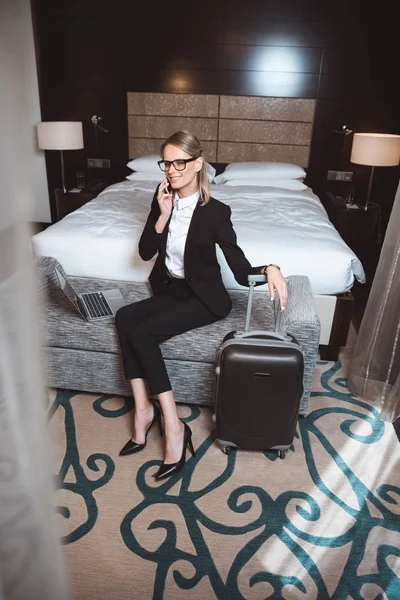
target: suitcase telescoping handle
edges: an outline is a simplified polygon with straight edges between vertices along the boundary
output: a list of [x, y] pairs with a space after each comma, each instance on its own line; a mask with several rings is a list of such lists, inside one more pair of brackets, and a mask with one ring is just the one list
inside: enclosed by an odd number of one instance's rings
[[263, 337], [267, 339], [274, 339], [287, 342], [288, 341], [288, 337], [282, 334], [277, 333], [269, 331], [257, 330], [253, 330], [250, 332], [246, 332], [242, 334], [241, 334], [240, 338], [243, 339], [249, 337], [253, 338], [255, 337], [259, 338]]
[[247, 332], [249, 331], [251, 314], [252, 308], [253, 299], [255, 284], [259, 282], [266, 283], [267, 279], [266, 275], [260, 274], [255, 275], [248, 275], [249, 288], [249, 292], [247, 310], [245, 327], [244, 331]]

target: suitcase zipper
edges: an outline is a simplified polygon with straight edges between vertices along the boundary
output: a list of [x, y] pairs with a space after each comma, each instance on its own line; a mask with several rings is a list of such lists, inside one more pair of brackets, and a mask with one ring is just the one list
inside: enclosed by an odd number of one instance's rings
[[[304, 356], [304, 353], [301, 347], [293, 342], [276, 340], [271, 340], [263, 339], [263, 346], [267, 347], [271, 346], [275, 347], [277, 346], [296, 349]], [[221, 346], [219, 350], [219, 355], [223, 349], [232, 344], [238, 343], [242, 338], [238, 337], [237, 338], [228, 340]], [[243, 338], [246, 345], [260, 345], [260, 339]]]

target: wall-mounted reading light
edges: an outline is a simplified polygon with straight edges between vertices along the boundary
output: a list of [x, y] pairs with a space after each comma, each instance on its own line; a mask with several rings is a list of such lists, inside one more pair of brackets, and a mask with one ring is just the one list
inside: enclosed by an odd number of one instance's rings
[[108, 133], [108, 130], [106, 129], [100, 124], [103, 120], [102, 116], [94, 115], [91, 117], [91, 121], [94, 126], [100, 129], [105, 133]]
[[101, 124], [103, 120], [102, 116], [96, 115], [91, 116], [91, 121], [94, 127], [95, 141], [95, 153], [97, 157], [98, 155], [98, 129], [105, 133], [108, 133], [108, 129], [104, 128]]
[[346, 147], [346, 143], [348, 135], [352, 134], [353, 130], [349, 128], [346, 124], [344, 124], [338, 129], [332, 130], [332, 133], [337, 134], [343, 135], [343, 144], [342, 149], [341, 164], [341, 168], [344, 169], [344, 163]]

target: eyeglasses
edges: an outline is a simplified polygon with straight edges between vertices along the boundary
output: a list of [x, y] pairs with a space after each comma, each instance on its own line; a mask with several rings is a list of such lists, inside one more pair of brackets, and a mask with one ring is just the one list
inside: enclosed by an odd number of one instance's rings
[[199, 158], [199, 155], [192, 158], [186, 159], [178, 159], [171, 161], [166, 161], [162, 160], [158, 161], [158, 164], [161, 170], [165, 172], [165, 171], [169, 171], [169, 170], [173, 164], [174, 169], [178, 171], [182, 171], [185, 170], [187, 163], [191, 162]]

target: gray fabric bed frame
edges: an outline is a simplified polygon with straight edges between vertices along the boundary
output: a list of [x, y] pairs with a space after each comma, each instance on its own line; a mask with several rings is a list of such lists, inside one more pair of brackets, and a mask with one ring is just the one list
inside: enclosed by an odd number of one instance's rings
[[[44, 352], [46, 384], [51, 387], [110, 395], [132, 396], [130, 386], [124, 377], [119, 345], [113, 319], [89, 324], [81, 318], [59, 288], [55, 273], [55, 265], [64, 274], [63, 268], [57, 260], [51, 257], [40, 257], [35, 260], [40, 296], [41, 340]], [[232, 312], [226, 319], [181, 335], [164, 342], [161, 346], [177, 402], [212, 406], [214, 401], [215, 367], [217, 352], [226, 333], [232, 330], [242, 330], [244, 326], [248, 294], [247, 289], [230, 291], [233, 304]], [[320, 333], [320, 324], [315, 309], [313, 295], [308, 278], [303, 276], [289, 276], [288, 281], [289, 298], [286, 310], [280, 314], [277, 327], [277, 304], [270, 301], [267, 291], [257, 289], [254, 300], [251, 329], [267, 329], [290, 333], [296, 337], [305, 354], [304, 391], [299, 412], [304, 415], [307, 410], [315, 364], [317, 359]], [[118, 287], [129, 303], [144, 299], [151, 294], [148, 284], [67, 276], [77, 293]]]

